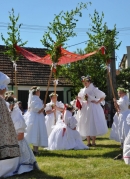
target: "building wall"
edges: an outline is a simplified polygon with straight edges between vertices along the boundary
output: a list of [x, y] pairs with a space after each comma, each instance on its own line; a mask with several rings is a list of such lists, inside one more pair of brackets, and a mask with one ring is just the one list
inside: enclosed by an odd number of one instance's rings
[[[27, 105], [28, 99], [29, 89], [32, 87], [28, 86], [20, 86], [19, 84], [18, 89], [18, 94], [16, 94], [15, 86], [13, 89], [12, 88], [11, 86], [7, 87], [10, 89], [9, 90], [13, 90], [18, 99], [18, 101], [22, 101], [23, 107], [25, 109], [27, 109]], [[56, 92], [58, 95], [58, 101], [62, 101], [64, 103], [69, 103], [71, 100], [71, 92], [70, 87], [59, 87], [57, 86]], [[45, 96], [47, 87], [40, 87], [41, 94], [40, 96], [41, 100], [45, 101], [44, 100]], [[54, 91], [54, 87], [49, 87], [48, 95], [47, 100], [46, 104], [47, 103], [50, 101], [49, 94], [53, 92]]]

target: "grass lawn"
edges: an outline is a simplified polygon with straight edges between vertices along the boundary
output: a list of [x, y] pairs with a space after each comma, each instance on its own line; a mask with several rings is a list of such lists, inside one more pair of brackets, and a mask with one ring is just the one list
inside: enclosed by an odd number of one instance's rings
[[13, 177], [9, 177], [9, 179], [63, 179], [90, 179], [88, 178], [95, 179], [130, 179], [130, 166], [125, 164], [123, 160], [113, 160], [113, 158], [117, 155], [122, 152], [118, 143], [109, 139], [110, 129], [109, 132], [105, 135], [101, 137], [97, 137], [96, 144], [98, 145], [95, 147], [90, 148], [90, 150], [82, 150], [54, 151], [50, 151], [44, 150], [40, 147], [40, 153], [38, 157], [37, 156], [37, 161], [41, 170], [42, 171], [32, 171], [32, 172], [17, 176]]

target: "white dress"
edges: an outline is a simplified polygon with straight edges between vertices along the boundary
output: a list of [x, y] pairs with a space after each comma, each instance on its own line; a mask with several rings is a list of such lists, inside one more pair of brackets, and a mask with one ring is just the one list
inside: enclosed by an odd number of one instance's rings
[[25, 136], [26, 139], [29, 144], [33, 144], [33, 146], [46, 147], [48, 146], [48, 139], [47, 132], [45, 124], [45, 118], [43, 113], [38, 114], [40, 113], [37, 112], [43, 108], [43, 104], [41, 99], [38, 96], [34, 95], [33, 96], [31, 100], [30, 107], [30, 108], [28, 112], [27, 112], [25, 116], [25, 120], [27, 127], [26, 131]]
[[[12, 176], [17, 174], [21, 174], [27, 172], [28, 172], [34, 169], [34, 165], [36, 162], [34, 155], [27, 142], [24, 138], [23, 140], [18, 141], [20, 149], [20, 157], [15, 158], [13, 159], [9, 159], [1, 161], [0, 162], [0, 177], [5, 177]], [[25, 131], [26, 125], [21, 113], [20, 112], [17, 106], [16, 106], [11, 113], [11, 117], [13, 121], [14, 126], [17, 134], [20, 133], [24, 133]]]
[[71, 112], [70, 111], [66, 111], [64, 115], [64, 123], [63, 120], [59, 120], [54, 127], [49, 137], [48, 142], [49, 143], [48, 148], [50, 150], [66, 150], [73, 149], [77, 150], [88, 149], [88, 146], [87, 146], [83, 143], [80, 135], [78, 131], [77, 130], [73, 130], [76, 128], [77, 122], [75, 118], [73, 117]]
[[82, 101], [81, 103], [82, 107], [80, 111], [80, 108], [77, 112], [76, 118], [78, 122], [77, 126], [77, 130], [80, 134], [83, 140], [84, 139], [86, 138], [86, 127], [87, 129], [86, 123], [86, 119], [85, 121], [87, 114], [87, 109], [86, 111], [87, 107], [87, 102], [86, 101]]
[[123, 134], [124, 136], [123, 132], [124, 134], [124, 129], [123, 129], [125, 125], [125, 128], [127, 128], [127, 125], [122, 123], [126, 120], [128, 114], [129, 114], [130, 111], [128, 110], [129, 100], [127, 96], [128, 95], [126, 95], [122, 97], [117, 100], [117, 104], [119, 105], [120, 110], [119, 114], [117, 113], [115, 114], [113, 119], [114, 119], [112, 126], [110, 135], [110, 139], [112, 139], [118, 142], [119, 142], [123, 143], [124, 139]]
[[126, 119], [127, 127], [126, 134], [124, 135], [126, 135], [123, 148], [123, 158], [125, 162], [125, 163], [130, 165], [130, 114], [129, 114]]
[[82, 115], [83, 115], [82, 119], [84, 127], [83, 134], [85, 136], [98, 136], [103, 135], [107, 133], [108, 129], [106, 122], [106, 121], [103, 109], [100, 104], [96, 104], [91, 102], [92, 100], [97, 101], [101, 98], [105, 98], [105, 93], [101, 91], [97, 88], [91, 83], [87, 89], [86, 87], [82, 89], [81, 88], [80, 95], [77, 96], [80, 96], [82, 100], [87, 93], [87, 95], [88, 97], [86, 106], [84, 108], [84, 105], [82, 111], [83, 109]]
[[[52, 127], [56, 124], [54, 123], [58, 121], [57, 120], [61, 117], [61, 112], [58, 110], [56, 110], [56, 120], [55, 117], [54, 113], [48, 114], [45, 116], [45, 122], [47, 130], [48, 138], [52, 130]], [[45, 111], [45, 112], [51, 110], [52, 110], [52, 105], [54, 105], [54, 104], [51, 100], [51, 102], [46, 104]], [[64, 108], [64, 104], [60, 101], [59, 103], [57, 100], [56, 105], [57, 107], [65, 109]]]

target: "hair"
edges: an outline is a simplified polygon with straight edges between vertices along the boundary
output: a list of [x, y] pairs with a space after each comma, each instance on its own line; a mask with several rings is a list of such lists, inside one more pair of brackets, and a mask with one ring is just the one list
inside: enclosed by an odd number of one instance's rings
[[31, 90], [33, 95], [35, 95], [37, 91], [40, 91], [40, 87], [36, 86], [34, 86], [29, 89]]
[[13, 97], [11, 96], [10, 96], [6, 98], [6, 101], [10, 104], [14, 104], [15, 102]]
[[65, 104], [66, 111], [67, 110], [71, 111], [75, 108], [73, 106], [69, 104]]
[[91, 83], [92, 81], [91, 76], [87, 75], [88, 76], [83, 76], [81, 77], [81, 81], [84, 82], [86, 81]]

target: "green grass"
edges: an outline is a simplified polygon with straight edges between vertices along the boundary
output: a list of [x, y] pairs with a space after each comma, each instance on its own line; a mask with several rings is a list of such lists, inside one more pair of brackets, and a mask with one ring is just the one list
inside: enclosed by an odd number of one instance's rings
[[90, 150], [79, 150], [57, 151], [50, 151], [44, 150], [40, 147], [40, 154], [37, 158], [37, 161], [41, 170], [42, 171], [32, 171], [32, 172], [21, 175], [16, 176], [14, 177], [10, 177], [10, 179], [64, 179], [116, 179], [125, 179], [130, 178], [130, 166], [125, 164], [123, 160], [113, 160], [113, 158], [117, 155], [122, 152], [118, 143], [109, 139], [110, 130], [107, 134], [101, 137], [97, 137], [96, 144], [98, 145], [95, 147], [90, 148]]

